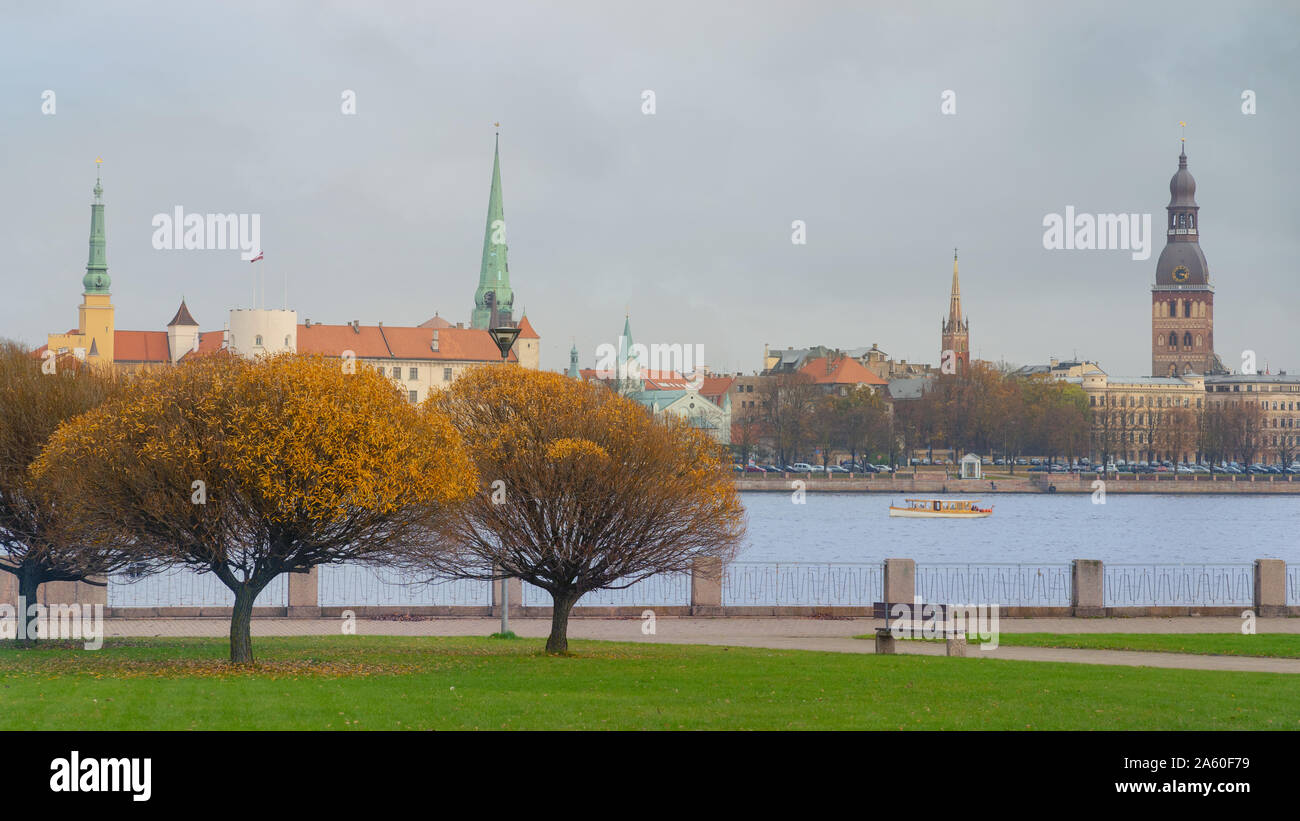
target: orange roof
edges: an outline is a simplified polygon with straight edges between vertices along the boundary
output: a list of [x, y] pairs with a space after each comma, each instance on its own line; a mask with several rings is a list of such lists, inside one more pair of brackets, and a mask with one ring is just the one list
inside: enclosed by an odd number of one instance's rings
[[[309, 326], [299, 324], [297, 332], [297, 351], [301, 353], [340, 357], [343, 351], [352, 351], [357, 358], [419, 360], [500, 362], [501, 358], [499, 350], [487, 331], [479, 329], [371, 326], [313, 324]], [[431, 348], [434, 330], [438, 330], [439, 348], [436, 352]], [[509, 361], [518, 361], [512, 350]]]
[[808, 360], [799, 372], [809, 375], [818, 384], [851, 385], [863, 384], [883, 386], [889, 383], [869, 370], [854, 358], [846, 356], [842, 356], [837, 359], [830, 360], [826, 357], [820, 357]]
[[538, 339], [539, 337], [525, 314], [522, 318], [518, 325], [520, 332], [519, 338], [530, 339]]
[[212, 353], [223, 349], [225, 344], [225, 331], [210, 331], [199, 333], [199, 346], [197, 350], [188, 351], [180, 357], [183, 360], [191, 356], [200, 356]]
[[162, 363], [171, 362], [166, 331], [143, 331], [115, 330], [114, 335], [114, 362], [148, 363], [153, 362]]
[[730, 389], [735, 380], [735, 377], [715, 376], [704, 377], [703, 383], [699, 391], [701, 395], [714, 401], [720, 405], [724, 396]]
[[453, 324], [447, 320], [437, 315], [434, 317], [429, 319], [419, 325], [418, 327], [425, 328], [448, 328], [453, 326]]

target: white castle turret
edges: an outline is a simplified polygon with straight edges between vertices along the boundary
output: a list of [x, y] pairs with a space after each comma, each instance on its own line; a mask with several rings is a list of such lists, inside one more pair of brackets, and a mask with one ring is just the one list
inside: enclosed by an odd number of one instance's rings
[[238, 354], [250, 358], [265, 354], [272, 354], [284, 352], [297, 352], [297, 312], [292, 310], [260, 309], [232, 309], [229, 316], [228, 348]]

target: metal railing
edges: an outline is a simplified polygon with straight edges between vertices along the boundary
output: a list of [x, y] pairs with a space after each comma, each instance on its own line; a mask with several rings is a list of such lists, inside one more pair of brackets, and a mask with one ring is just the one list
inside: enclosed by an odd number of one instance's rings
[[883, 590], [882, 567], [881, 563], [780, 563], [734, 562], [725, 566], [722, 583], [722, 606], [869, 606], [880, 599]]
[[[725, 565], [721, 585], [722, 606], [868, 606], [884, 597], [882, 563], [740, 562]], [[1254, 571], [1251, 563], [1199, 564], [1106, 564], [1103, 570], [1103, 605], [1109, 607], [1175, 606], [1253, 606]], [[915, 593], [925, 602], [955, 604], [998, 604], [1004, 606], [1069, 606], [1071, 602], [1071, 570], [1067, 563], [971, 563], [963, 564], [917, 564], [915, 571]], [[372, 606], [491, 606], [493, 582], [466, 580], [430, 581], [387, 568], [348, 564], [320, 566], [318, 573], [318, 604], [327, 607]], [[108, 580], [107, 599], [109, 607], [230, 607], [234, 596], [213, 574], [179, 569], [138, 578], [116, 573]], [[599, 590], [586, 594], [577, 605], [622, 607], [687, 606], [692, 603], [692, 581], [689, 573], [655, 575], [623, 589]], [[288, 575], [280, 575], [260, 594], [255, 606], [284, 608], [288, 603]], [[1286, 603], [1300, 606], [1300, 562], [1286, 567]], [[550, 607], [552, 597], [544, 590], [524, 582], [521, 605]]]
[[323, 607], [378, 606], [491, 606], [491, 582], [459, 579], [429, 581], [428, 577], [405, 575], [395, 570], [374, 566], [350, 564], [332, 564], [319, 567], [319, 605]]
[[[636, 607], [641, 606], [689, 606], [691, 602], [691, 575], [686, 573], [656, 575], [634, 583], [626, 588], [591, 591], [578, 600], [576, 607], [607, 606]], [[526, 582], [522, 584], [523, 606], [548, 607], [552, 605], [552, 597], [548, 591]]]
[[[201, 573], [185, 568], [178, 568], [151, 575], [135, 577], [128, 573], [114, 574], [108, 577], [107, 594], [107, 606], [114, 608], [152, 607], [232, 607], [235, 595], [211, 572]], [[286, 607], [288, 602], [288, 577], [280, 574], [265, 588], [254, 602], [254, 607]]]
[[1105, 564], [1103, 571], [1103, 600], [1105, 606], [1253, 606], [1254, 566], [1248, 563], [1235, 564]]
[[962, 604], [997, 604], [1001, 606], [1069, 606], [1071, 597], [1071, 574], [1069, 564], [1034, 564], [973, 563], [964, 565], [916, 565], [915, 592], [927, 603]]

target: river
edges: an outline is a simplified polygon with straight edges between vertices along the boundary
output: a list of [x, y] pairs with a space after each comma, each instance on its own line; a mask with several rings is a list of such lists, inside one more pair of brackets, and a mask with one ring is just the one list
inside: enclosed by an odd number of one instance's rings
[[748, 516], [748, 539], [737, 560], [749, 562], [875, 562], [891, 556], [932, 563], [1065, 562], [1079, 557], [1118, 563], [1231, 563], [1278, 557], [1291, 563], [1300, 562], [1300, 497], [1288, 496], [1109, 494], [1104, 504], [1093, 504], [1091, 495], [991, 494], [981, 502], [994, 505], [992, 517], [974, 520], [890, 518], [888, 505], [901, 503], [901, 495], [842, 493], [806, 493], [804, 504], [795, 504], [789, 493], [751, 492], [741, 494]]

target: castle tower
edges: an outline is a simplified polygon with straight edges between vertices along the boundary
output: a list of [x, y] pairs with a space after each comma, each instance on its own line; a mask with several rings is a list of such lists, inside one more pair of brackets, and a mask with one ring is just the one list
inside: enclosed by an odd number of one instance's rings
[[200, 335], [199, 326], [190, 313], [183, 298], [181, 303], [175, 315], [166, 327], [170, 360], [173, 365], [188, 353], [197, 350]]
[[1209, 284], [1208, 264], [1199, 244], [1199, 209], [1195, 200], [1196, 183], [1189, 171], [1185, 148], [1180, 152], [1178, 169], [1170, 182], [1171, 199], [1167, 208], [1167, 243], [1158, 260], [1155, 282], [1152, 288], [1152, 376], [1227, 373], [1214, 351], [1213, 330], [1213, 287]]
[[954, 260], [950, 299], [950, 308], [948, 318], [942, 322], [940, 363], [942, 368], [945, 359], [952, 359], [954, 371], [958, 376], [965, 375], [969, 367], [969, 326], [968, 319], [963, 318], [961, 304], [958, 271], [957, 252], [954, 248]]
[[507, 256], [506, 231], [503, 210], [499, 156], [499, 134], [496, 143], [479, 283], [475, 295], [475, 305], [471, 319], [471, 328], [484, 329], [510, 324], [512, 320], [513, 294], [510, 284]]

